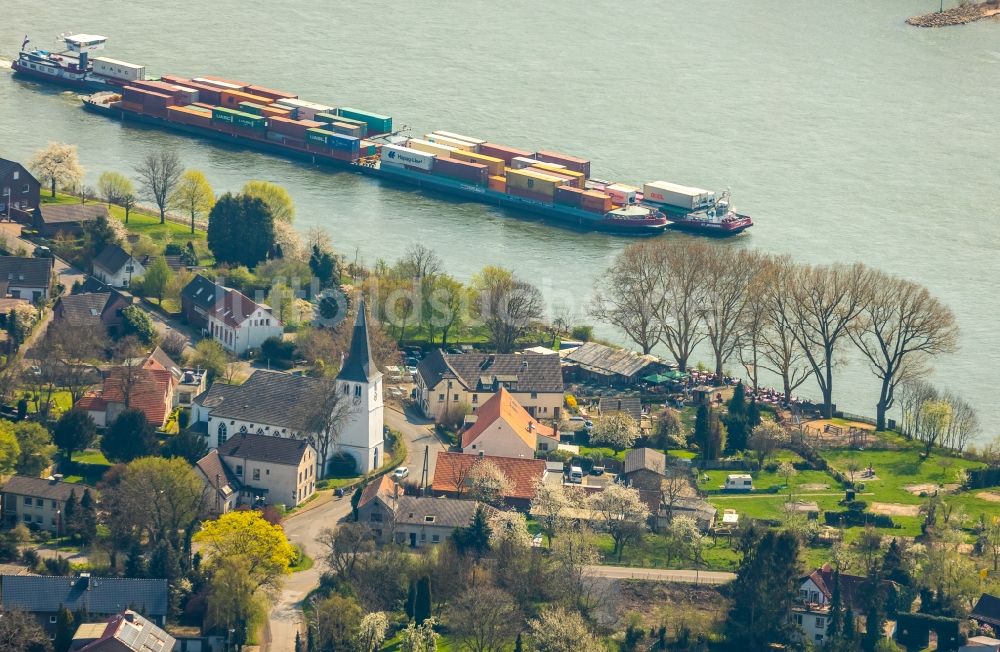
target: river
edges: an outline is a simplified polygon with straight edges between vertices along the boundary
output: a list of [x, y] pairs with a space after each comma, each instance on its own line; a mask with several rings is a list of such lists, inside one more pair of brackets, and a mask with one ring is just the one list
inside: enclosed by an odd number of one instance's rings
[[[633, 182], [663, 179], [718, 189], [731, 188], [737, 208], [753, 215], [757, 224], [748, 234], [717, 246], [748, 246], [810, 262], [862, 261], [922, 283], [954, 308], [962, 329], [961, 352], [937, 361], [934, 382], [968, 397], [992, 436], [1000, 413], [992, 382], [1000, 361], [997, 290], [992, 282], [1000, 270], [1000, 186], [996, 178], [1000, 135], [995, 113], [1000, 101], [1000, 25], [989, 21], [935, 31], [906, 27], [904, 18], [937, 8], [932, 1], [790, 3], [773, 0], [709, 3], [518, 1], [495, 3], [442, 0], [434, 3], [222, 1], [187, 3], [55, 0], [5, 12], [0, 57], [12, 59], [26, 33], [37, 47], [57, 47], [53, 37], [69, 29], [110, 36], [105, 55], [147, 65], [148, 73], [214, 74], [298, 92], [306, 99], [379, 111], [419, 134], [441, 128], [519, 147], [559, 150], [593, 159], [595, 176]], [[338, 250], [371, 263], [378, 257], [393, 259], [414, 241], [438, 250], [448, 271], [465, 280], [485, 264], [506, 265], [541, 286], [551, 304], [570, 307], [582, 320], [592, 283], [628, 241], [619, 237], [571, 232], [474, 204], [445, 202], [348, 174], [332, 174], [293, 162], [118, 123], [82, 112], [74, 95], [22, 82], [0, 73], [0, 156], [24, 160], [50, 140], [77, 143], [90, 182], [104, 169], [129, 171], [147, 150], [175, 147], [187, 166], [204, 170], [217, 191], [236, 190], [250, 177], [284, 184], [297, 203], [299, 228], [320, 225], [329, 231]], [[842, 409], [872, 414], [878, 389], [864, 363], [853, 361], [838, 371], [835, 395]], [[621, 337], [603, 327], [601, 335], [621, 341]], [[816, 395], [811, 383], [801, 393]]]

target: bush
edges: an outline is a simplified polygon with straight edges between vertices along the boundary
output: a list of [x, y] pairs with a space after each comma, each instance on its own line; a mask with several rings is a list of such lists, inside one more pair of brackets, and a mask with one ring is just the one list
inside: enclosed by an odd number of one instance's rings
[[328, 476], [345, 478], [357, 476], [357, 463], [353, 456], [343, 452], [337, 452], [330, 456], [328, 462]]
[[572, 328], [571, 333], [572, 339], [587, 342], [593, 338], [593, 326], [587, 325], [577, 325]]
[[578, 406], [578, 402], [574, 395], [570, 394], [565, 394], [565, 403], [568, 408], [574, 411]]
[[897, 527], [892, 518], [886, 515], [868, 513], [861, 511], [854, 511], [850, 510], [844, 511], [828, 511], [824, 513], [824, 519], [827, 525], [834, 526], [857, 527], [861, 527], [869, 525], [880, 528], [893, 528]]
[[569, 450], [561, 449], [557, 449], [546, 452], [545, 459], [552, 461], [559, 461], [565, 464], [575, 457]]
[[275, 360], [293, 360], [295, 349], [294, 341], [286, 341], [277, 337], [270, 337], [261, 344], [261, 358], [265, 358]]

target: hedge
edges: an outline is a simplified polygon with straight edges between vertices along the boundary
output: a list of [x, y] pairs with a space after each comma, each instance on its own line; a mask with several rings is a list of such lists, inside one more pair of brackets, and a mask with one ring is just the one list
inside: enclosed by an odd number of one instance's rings
[[830, 511], [824, 512], [824, 518], [827, 525], [838, 526], [842, 524], [847, 527], [865, 526], [870, 525], [881, 528], [895, 528], [897, 527], [892, 518], [886, 515], [847, 510], [848, 511]]

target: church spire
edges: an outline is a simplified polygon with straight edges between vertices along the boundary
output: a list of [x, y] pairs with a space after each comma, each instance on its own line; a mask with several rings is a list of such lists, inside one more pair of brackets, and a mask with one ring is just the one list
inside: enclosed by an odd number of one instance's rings
[[364, 299], [359, 300], [357, 317], [354, 326], [348, 355], [337, 377], [338, 380], [354, 382], [370, 382], [380, 375], [372, 359], [367, 326], [367, 320]]

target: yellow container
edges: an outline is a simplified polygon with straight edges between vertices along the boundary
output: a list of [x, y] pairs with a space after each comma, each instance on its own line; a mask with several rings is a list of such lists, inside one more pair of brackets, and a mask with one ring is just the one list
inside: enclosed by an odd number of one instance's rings
[[507, 173], [507, 185], [511, 188], [517, 188], [537, 193], [553, 196], [557, 187], [565, 183], [564, 179], [558, 178], [536, 171], [528, 169], [510, 170]]
[[459, 150], [453, 147], [415, 138], [411, 138], [407, 143], [407, 147], [419, 151], [435, 155], [439, 157], [450, 158], [455, 158], [451, 155]]
[[506, 178], [503, 176], [489, 176], [489, 180], [488, 182], [490, 190], [494, 190], [500, 192], [506, 192]]
[[504, 173], [505, 160], [501, 159], [466, 151], [457, 150], [449, 154], [450, 158], [467, 162], [486, 165], [491, 176], [502, 176]]
[[543, 173], [550, 171], [559, 176], [569, 177], [573, 180], [565, 184], [578, 188], [583, 189], [586, 181], [586, 177], [583, 173], [570, 170], [566, 168], [551, 168], [546, 164], [536, 164], [526, 169], [533, 169]]

